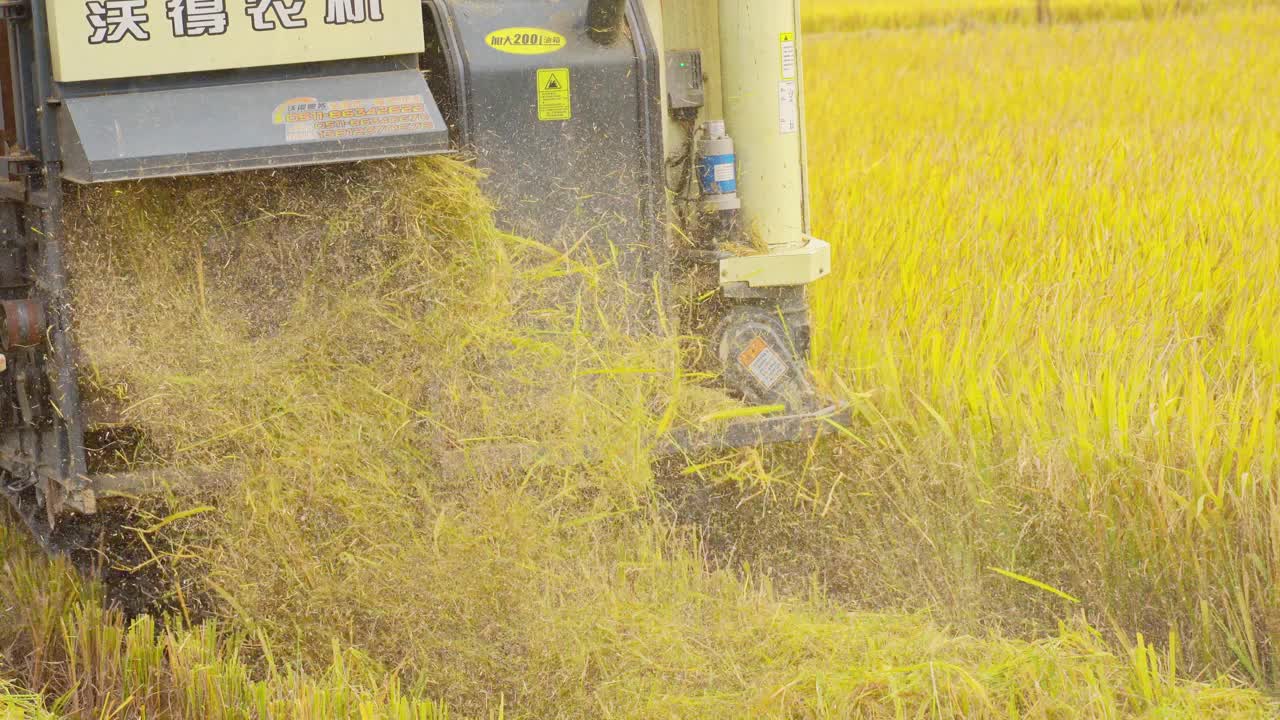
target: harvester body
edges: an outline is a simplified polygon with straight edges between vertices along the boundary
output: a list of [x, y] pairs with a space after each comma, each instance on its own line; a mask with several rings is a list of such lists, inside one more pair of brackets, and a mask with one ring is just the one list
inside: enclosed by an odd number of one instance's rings
[[31, 524], [48, 529], [66, 512], [94, 513], [100, 487], [86, 467], [86, 417], [78, 392], [78, 364], [62, 249], [62, 183], [91, 183], [459, 152], [483, 169], [502, 226], [549, 243], [584, 238], [603, 256], [615, 258], [636, 308], [668, 301], [665, 289], [683, 274], [706, 273], [718, 287], [718, 300], [700, 321], [716, 347], [726, 388], [749, 402], [779, 407], [774, 416], [708, 434], [676, 430], [657, 449], [668, 453], [791, 439], [814, 433], [833, 415], [812, 389], [805, 362], [808, 340], [805, 288], [830, 270], [830, 247], [808, 234], [798, 0], [11, 0], [0, 4], [8, 49], [3, 91], [5, 151], [0, 169], [0, 353], [0, 467], [5, 493]]

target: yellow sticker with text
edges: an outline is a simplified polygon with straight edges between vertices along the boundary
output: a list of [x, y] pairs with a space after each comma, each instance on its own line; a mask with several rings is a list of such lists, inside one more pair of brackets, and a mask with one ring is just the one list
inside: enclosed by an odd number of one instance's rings
[[793, 80], [797, 79], [798, 58], [796, 36], [794, 32], [780, 33], [781, 63], [781, 76], [783, 80]]
[[551, 53], [562, 49], [567, 45], [564, 35], [546, 29], [527, 27], [512, 27], [497, 30], [488, 34], [485, 42], [490, 48], [506, 53], [520, 55], [535, 55]]
[[570, 72], [568, 68], [545, 68], [537, 70], [538, 117], [540, 121], [565, 121], [572, 119]]

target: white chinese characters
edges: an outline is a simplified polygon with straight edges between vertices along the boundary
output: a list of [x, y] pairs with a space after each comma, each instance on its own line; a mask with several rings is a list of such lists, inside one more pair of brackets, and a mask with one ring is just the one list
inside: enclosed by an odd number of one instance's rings
[[[148, 3], [163, 4], [173, 38], [225, 35], [233, 23], [227, 9], [227, 0], [85, 0], [86, 17], [90, 32], [88, 40], [92, 45], [121, 43], [126, 40], [150, 41]], [[244, 14], [253, 30], [260, 31], [303, 29], [308, 27], [308, 20], [304, 13], [308, 0], [229, 0], [244, 3]], [[324, 24], [339, 25], [384, 21], [383, 0], [325, 0]]]
[[288, 2], [281, 0], [247, 0], [245, 12], [252, 20], [253, 29], [257, 31], [267, 31], [276, 29], [278, 21], [279, 26], [292, 29], [304, 28], [308, 25], [306, 19], [299, 17], [304, 8], [306, 0], [295, 0]]
[[203, 35], [223, 35], [227, 30], [228, 19], [224, 0], [168, 0], [167, 5], [168, 16], [171, 22], [174, 37], [187, 37]]
[[325, 23], [334, 24], [361, 23], [367, 20], [379, 21], [383, 19], [381, 0], [327, 0]]
[[146, 12], [146, 0], [90, 0], [86, 3], [87, 17], [91, 32], [89, 39], [90, 44], [118, 43], [128, 37], [144, 41], [149, 39], [150, 35], [144, 27], [149, 18]]

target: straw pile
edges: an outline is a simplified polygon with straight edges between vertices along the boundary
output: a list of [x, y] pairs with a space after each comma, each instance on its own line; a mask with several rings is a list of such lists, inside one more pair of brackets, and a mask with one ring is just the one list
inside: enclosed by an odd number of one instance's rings
[[[474, 171], [454, 160], [428, 160], [103, 186], [79, 191], [68, 211], [78, 341], [87, 366], [86, 397], [113, 422], [140, 429], [143, 442], [115, 460], [122, 470], [161, 468], [174, 483], [165, 512], [177, 513], [163, 528], [175, 579], [197, 575], [221, 612], [262, 630], [318, 662], [330, 659], [334, 639], [351, 644], [451, 697], [482, 704], [494, 693], [522, 698], [532, 677], [578, 685], [561, 674], [561, 654], [554, 618], [599, 594], [620, 553], [661, 555], [661, 534], [624, 518], [653, 511], [647, 447], [682, 391], [671, 340], [625, 334], [611, 318], [613, 268], [584, 249], [571, 252], [498, 233]], [[493, 475], [446, 474], [441, 459], [454, 450], [485, 444], [533, 446], [556, 462]], [[172, 604], [187, 610], [193, 598], [181, 594]]]

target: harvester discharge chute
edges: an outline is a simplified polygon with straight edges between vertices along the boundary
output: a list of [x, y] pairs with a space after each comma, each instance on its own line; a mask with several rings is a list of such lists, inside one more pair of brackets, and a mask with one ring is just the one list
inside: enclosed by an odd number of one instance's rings
[[583, 238], [613, 257], [632, 289], [636, 328], [656, 322], [644, 306], [667, 301], [684, 277], [710, 278], [714, 298], [691, 313], [690, 325], [706, 335], [725, 391], [774, 412], [706, 428], [676, 428], [658, 443], [656, 454], [668, 455], [803, 439], [830, 428], [842, 413], [817, 395], [809, 377], [806, 286], [830, 272], [830, 247], [808, 235], [798, 0], [13, 0], [0, 5], [7, 29], [2, 94], [5, 144], [0, 221], [0, 466], [5, 494], [37, 533], [47, 535], [66, 513], [94, 514], [104, 481], [91, 475], [86, 464], [86, 432], [93, 422], [81, 403], [63, 246], [63, 183], [92, 183], [460, 152], [484, 169], [502, 228], [534, 238]]

